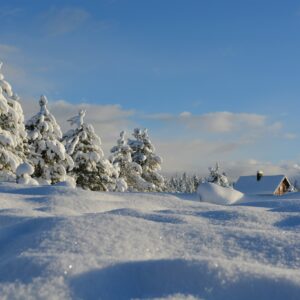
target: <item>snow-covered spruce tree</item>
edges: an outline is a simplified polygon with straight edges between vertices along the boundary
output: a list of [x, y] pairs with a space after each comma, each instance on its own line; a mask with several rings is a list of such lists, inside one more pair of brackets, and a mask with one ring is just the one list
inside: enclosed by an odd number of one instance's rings
[[195, 175], [191, 176], [185, 173], [181, 174], [183, 175], [177, 175], [179, 174], [174, 175], [169, 178], [166, 179], [166, 191], [170, 192], [183, 193], [192, 193], [196, 192], [198, 186], [201, 180], [199, 179], [197, 175]]
[[225, 172], [221, 173], [220, 168], [218, 163], [217, 162], [215, 167], [211, 167], [209, 168], [210, 174], [205, 180], [207, 182], [214, 183], [227, 188], [231, 187], [231, 185], [229, 181]]
[[132, 161], [138, 164], [142, 167], [142, 177], [148, 182], [154, 185], [153, 191], [159, 192], [164, 190], [165, 186], [164, 177], [157, 172], [161, 169], [162, 158], [154, 153], [155, 149], [150, 140], [148, 134], [147, 129], [142, 130], [138, 128], [136, 128], [133, 133], [134, 139], [129, 139], [128, 144], [132, 150]]
[[[11, 86], [4, 78], [3, 74], [0, 72], [0, 180], [15, 180], [15, 173], [18, 166], [21, 163], [25, 160], [26, 146], [26, 131], [24, 125], [24, 117], [22, 108], [19, 102], [19, 98], [13, 91]], [[1, 71], [2, 64], [0, 61], [0, 71]]]
[[67, 172], [71, 170], [74, 164], [72, 158], [66, 153], [64, 145], [60, 141], [62, 135], [60, 127], [57, 123], [55, 118], [49, 111], [47, 107], [48, 100], [44, 95], [39, 99], [40, 111], [26, 122], [26, 128], [28, 135], [28, 141], [30, 149], [31, 150], [28, 157], [35, 169], [32, 177], [37, 179], [41, 183], [53, 184], [68, 180]]
[[94, 191], [110, 191], [115, 189], [117, 172], [111, 163], [107, 160], [103, 158], [103, 152], [101, 148], [101, 138], [96, 134], [92, 125], [84, 123], [85, 111], [80, 110], [78, 115], [68, 120], [71, 125], [76, 125], [76, 129], [71, 129], [66, 133], [64, 135], [62, 140], [67, 152], [73, 159], [74, 163], [74, 167], [71, 172], [72, 176], [76, 179], [77, 186]]
[[180, 191], [180, 187], [179, 178], [177, 174], [170, 177], [167, 177], [165, 180], [165, 191], [167, 192], [174, 193], [178, 193], [182, 191]]
[[182, 184], [183, 189], [182, 192], [187, 193], [192, 193], [196, 192], [198, 185], [198, 183], [195, 187], [195, 181], [197, 177], [196, 175], [192, 176], [186, 174], [188, 173], [184, 172], [181, 178]]
[[150, 191], [155, 188], [153, 184], [146, 181], [142, 178], [142, 167], [137, 163], [132, 161], [131, 153], [132, 155], [132, 149], [128, 145], [125, 139], [125, 131], [120, 132], [120, 137], [117, 142], [117, 145], [112, 148], [111, 151], [110, 162], [114, 165], [118, 172], [117, 191]]
[[198, 187], [202, 180], [201, 178], [196, 175], [194, 175], [193, 174], [192, 179], [194, 190], [194, 192], [196, 192]]

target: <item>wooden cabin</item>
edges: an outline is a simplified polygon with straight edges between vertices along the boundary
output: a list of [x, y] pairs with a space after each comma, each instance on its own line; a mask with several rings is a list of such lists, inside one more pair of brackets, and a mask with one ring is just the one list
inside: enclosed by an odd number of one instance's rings
[[235, 189], [245, 194], [254, 195], [282, 195], [286, 193], [292, 186], [290, 182], [287, 177], [288, 176], [282, 175], [276, 175], [264, 176], [262, 172], [258, 172], [256, 176], [240, 176], [235, 185], [234, 186]]

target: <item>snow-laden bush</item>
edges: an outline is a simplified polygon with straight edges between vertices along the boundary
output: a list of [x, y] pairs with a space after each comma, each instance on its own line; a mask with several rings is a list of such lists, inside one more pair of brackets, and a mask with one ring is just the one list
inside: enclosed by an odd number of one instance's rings
[[65, 133], [62, 140], [68, 154], [73, 158], [74, 164], [71, 174], [76, 180], [77, 185], [83, 188], [98, 191], [105, 191], [114, 190], [115, 188], [117, 173], [115, 169], [109, 161], [103, 158], [103, 152], [101, 146], [101, 138], [96, 134], [92, 125], [84, 123], [85, 111], [81, 110], [78, 115], [68, 120], [71, 125], [76, 125], [76, 129], [72, 129]]
[[38, 182], [30, 176], [34, 173], [34, 167], [28, 163], [26, 162], [21, 164], [20, 164], [16, 170], [17, 182], [17, 183], [21, 184], [34, 185], [38, 185]]
[[48, 100], [44, 95], [39, 99], [40, 111], [29, 120], [27, 121], [26, 126], [29, 146], [31, 151], [28, 157], [35, 169], [32, 176], [38, 180], [42, 184], [54, 184], [58, 182], [65, 181], [68, 172], [73, 168], [74, 164], [72, 158], [66, 153], [64, 145], [60, 141], [62, 135], [60, 127], [57, 123], [55, 118], [49, 111], [47, 107]]
[[164, 177], [157, 172], [161, 170], [162, 158], [155, 154], [155, 149], [148, 135], [147, 129], [142, 130], [138, 128], [135, 128], [133, 134], [134, 139], [129, 139], [128, 144], [132, 151], [132, 160], [136, 163], [141, 166], [142, 170], [142, 178], [154, 186], [153, 191], [164, 191], [165, 187]]
[[142, 169], [140, 165], [133, 161], [131, 156], [132, 150], [127, 144], [125, 137], [125, 131], [122, 131], [116, 145], [111, 150], [111, 155], [109, 159], [115, 167], [118, 172], [118, 177], [116, 191], [126, 191], [128, 188], [128, 191], [150, 191], [155, 189], [155, 186], [153, 184], [146, 181], [142, 178]]
[[74, 177], [70, 176], [66, 176], [65, 180], [57, 183], [56, 182], [55, 186], [59, 186], [63, 187], [74, 188], [76, 187], [76, 179], [75, 181]]
[[230, 182], [229, 181], [225, 172], [221, 173], [220, 168], [218, 163], [217, 162], [215, 167], [210, 167], [209, 169], [210, 173], [208, 177], [205, 178], [204, 182], [214, 183], [221, 186], [226, 188], [230, 188], [231, 186]]
[[[15, 178], [15, 173], [18, 166], [21, 163], [25, 160], [25, 155], [27, 150], [26, 143], [26, 133], [24, 125], [24, 116], [22, 108], [19, 102], [19, 97], [14, 93], [10, 84], [4, 79], [4, 75], [0, 72], [0, 175], [1, 179]], [[0, 63], [0, 70], [1, 72], [2, 63]]]

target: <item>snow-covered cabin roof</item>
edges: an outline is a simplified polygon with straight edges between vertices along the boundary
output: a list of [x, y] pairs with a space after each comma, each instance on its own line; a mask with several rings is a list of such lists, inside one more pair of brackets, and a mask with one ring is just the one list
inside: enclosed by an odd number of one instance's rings
[[258, 182], [256, 174], [255, 176], [251, 175], [253, 176], [240, 176], [234, 187], [237, 190], [245, 194], [258, 194], [256, 195], [262, 194], [260, 195], [267, 194], [274, 194], [277, 190], [283, 180], [286, 179], [290, 185], [290, 183], [286, 176], [284, 175], [278, 175], [262, 176], [260, 180]]

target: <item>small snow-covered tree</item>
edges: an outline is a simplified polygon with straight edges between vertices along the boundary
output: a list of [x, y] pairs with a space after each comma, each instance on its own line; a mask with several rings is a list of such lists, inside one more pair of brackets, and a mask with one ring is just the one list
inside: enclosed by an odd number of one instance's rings
[[298, 179], [295, 179], [291, 182], [293, 182], [292, 186], [292, 190], [298, 192], [300, 190], [299, 181]]
[[[26, 131], [24, 125], [24, 117], [22, 108], [19, 102], [19, 97], [14, 93], [10, 84], [4, 79], [4, 75], [0, 73], [0, 178], [3, 180], [14, 180], [16, 170], [19, 164], [25, 160], [26, 146]], [[1, 70], [2, 64], [0, 61], [0, 72]]]
[[200, 180], [197, 175], [195, 175], [191, 176], [186, 173], [184, 173], [181, 175], [176, 174], [166, 179], [166, 191], [170, 192], [183, 193], [195, 193], [200, 182]]
[[64, 135], [62, 140], [65, 146], [67, 152], [73, 159], [74, 163], [74, 167], [70, 173], [75, 177], [77, 185], [85, 189], [97, 191], [105, 191], [114, 190], [115, 188], [117, 173], [114, 167], [108, 160], [103, 158], [103, 152], [101, 146], [101, 138], [96, 134], [92, 125], [84, 123], [85, 111], [80, 110], [78, 115], [68, 120], [71, 125], [76, 125], [76, 129], [71, 129], [66, 133]]
[[180, 190], [178, 176], [176, 175], [172, 175], [174, 176], [168, 177], [165, 180], [165, 184], [166, 188], [164, 189], [168, 192], [175, 193], [181, 192]]
[[118, 171], [118, 180], [117, 191], [150, 191], [155, 188], [153, 184], [146, 181], [142, 178], [142, 167], [137, 163], [132, 161], [131, 153], [132, 155], [132, 149], [128, 145], [125, 139], [125, 131], [122, 131], [116, 145], [111, 150], [111, 155], [109, 159]]
[[60, 141], [62, 135], [60, 127], [57, 123], [55, 118], [49, 111], [47, 107], [48, 100], [44, 95], [39, 99], [40, 111], [25, 123], [28, 135], [28, 142], [31, 150], [28, 158], [29, 158], [35, 169], [32, 175], [35, 178], [41, 183], [55, 184], [55, 183], [67, 180], [67, 172], [72, 169], [74, 164], [72, 158], [66, 153], [64, 145]]
[[142, 167], [142, 177], [148, 182], [154, 184], [154, 191], [163, 191], [165, 187], [164, 177], [157, 172], [161, 169], [162, 158], [155, 154], [155, 149], [148, 135], [147, 129], [142, 130], [138, 128], [136, 128], [133, 133], [134, 139], [129, 139], [128, 144], [132, 150], [132, 161], [138, 164]]
[[221, 173], [220, 168], [218, 163], [217, 162], [215, 167], [211, 167], [209, 168], [210, 174], [205, 180], [207, 182], [209, 182], [217, 184], [223, 187], [231, 187], [230, 183], [225, 172]]

